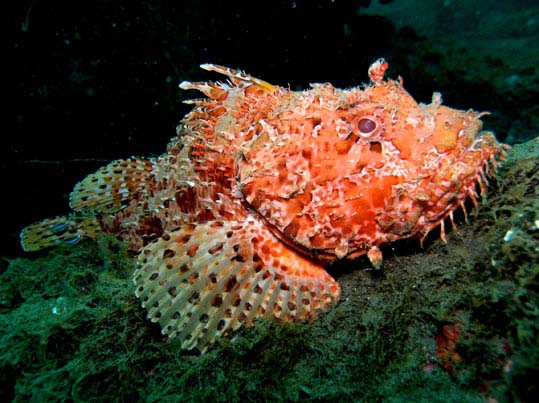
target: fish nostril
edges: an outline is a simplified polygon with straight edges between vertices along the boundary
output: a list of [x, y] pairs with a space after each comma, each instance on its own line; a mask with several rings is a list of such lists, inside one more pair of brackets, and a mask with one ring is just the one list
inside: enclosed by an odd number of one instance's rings
[[380, 142], [376, 141], [375, 142], [371, 142], [369, 146], [369, 150], [376, 153], [382, 153], [382, 146]]

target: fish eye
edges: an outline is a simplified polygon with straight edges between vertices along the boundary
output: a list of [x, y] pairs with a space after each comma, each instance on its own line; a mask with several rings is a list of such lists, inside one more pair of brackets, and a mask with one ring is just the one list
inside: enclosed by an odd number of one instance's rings
[[363, 118], [358, 121], [357, 125], [361, 135], [366, 136], [370, 135], [376, 129], [377, 125], [375, 121], [369, 118]]

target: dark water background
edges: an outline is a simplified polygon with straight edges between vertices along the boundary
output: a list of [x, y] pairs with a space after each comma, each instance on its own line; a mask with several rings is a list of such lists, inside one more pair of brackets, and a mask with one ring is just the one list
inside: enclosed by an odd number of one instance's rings
[[375, 2], [335, 0], [248, 2], [194, 1], [53, 1], [34, 0], [18, 2], [8, 24], [8, 47], [5, 53], [7, 121], [2, 138], [1, 174], [6, 215], [2, 231], [1, 254], [18, 255], [18, 230], [33, 221], [67, 211], [68, 195], [75, 183], [108, 161], [133, 155], [150, 156], [163, 152], [179, 121], [189, 109], [180, 102], [186, 95], [176, 87], [182, 80], [215, 78], [197, 68], [200, 63], [209, 62], [240, 68], [267, 81], [296, 89], [306, 88], [310, 82], [330, 82], [339, 88], [367, 82], [366, 69], [374, 59], [383, 56], [390, 61], [389, 77], [403, 76], [406, 89], [419, 101], [429, 101], [433, 91], [441, 91], [446, 105], [459, 108], [492, 111], [492, 116], [485, 119], [487, 127], [495, 130], [499, 139], [515, 143], [537, 135], [538, 122], [537, 99], [539, 95], [539, 21], [537, 1], [428, 1], [383, 1], [383, 6]]

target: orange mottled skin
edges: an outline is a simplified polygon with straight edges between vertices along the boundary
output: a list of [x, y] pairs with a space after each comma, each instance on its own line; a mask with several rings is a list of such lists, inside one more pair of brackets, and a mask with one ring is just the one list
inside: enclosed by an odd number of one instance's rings
[[[226, 102], [219, 99], [203, 101], [204, 107], [191, 113], [184, 123], [187, 127], [203, 118], [208, 122], [206, 127], [198, 129], [207, 145], [195, 161], [202, 174], [218, 183], [231, 184], [225, 187], [255, 210], [265, 219], [275, 235], [287, 243], [320, 258], [331, 260], [337, 258], [358, 256], [371, 250], [377, 256], [376, 249], [380, 244], [410, 237], [423, 237], [469, 197], [476, 198], [476, 182], [483, 188], [485, 175], [503, 150], [490, 132], [481, 132], [480, 114], [473, 111], [459, 111], [440, 105], [437, 93], [430, 105], [419, 104], [403, 89], [401, 81], [382, 81], [379, 73], [374, 85], [341, 91], [328, 84], [317, 84], [309, 91], [293, 92], [283, 88], [268, 92], [253, 83], [251, 91], [228, 92]], [[364, 117], [376, 122], [376, 129], [367, 136], [358, 130], [358, 121]], [[208, 151], [215, 146], [218, 151]]]
[[451, 109], [441, 105], [441, 95], [434, 93], [430, 105], [418, 104], [403, 88], [402, 81], [384, 80], [387, 63], [381, 58], [369, 67], [370, 85], [341, 90], [329, 84], [313, 84], [310, 90], [296, 92], [253, 78], [242, 72], [217, 65], [201, 65], [205, 69], [226, 75], [228, 82], [181, 83], [180, 88], [200, 90], [207, 98], [190, 101], [195, 106], [182, 122], [164, 154], [155, 158], [133, 158], [114, 161], [78, 183], [70, 197], [71, 214], [44, 220], [26, 227], [20, 234], [24, 250], [33, 251], [60, 244], [76, 244], [80, 239], [97, 237], [101, 232], [111, 233], [126, 241], [131, 249], [138, 251], [138, 267], [133, 276], [137, 294], [152, 321], [160, 323], [163, 334], [182, 339], [182, 348], [205, 350], [219, 337], [265, 316], [288, 322], [310, 319], [340, 299], [340, 286], [323, 268], [325, 262], [366, 254], [376, 268], [383, 262], [379, 245], [405, 238], [421, 238], [438, 225], [444, 239], [444, 220], [470, 197], [474, 203], [487, 184], [486, 177], [493, 174], [506, 148], [489, 132], [481, 131], [481, 113]]
[[[146, 222], [158, 222], [157, 234], [185, 222], [224, 219], [242, 220], [254, 210], [278, 238], [294, 248], [320, 259], [352, 258], [368, 253], [374, 265], [380, 265], [379, 245], [408, 237], [423, 237], [469, 198], [477, 199], [476, 184], [483, 190], [487, 176], [497, 164], [496, 157], [503, 155], [503, 148], [490, 132], [481, 132], [481, 114], [471, 110], [460, 111], [441, 105], [439, 94], [434, 94], [431, 105], [418, 104], [404, 89], [401, 81], [383, 80], [383, 73], [388, 64], [382, 64], [374, 74], [370, 69], [372, 85], [342, 90], [327, 84], [314, 84], [310, 90], [297, 92], [271, 85], [249, 77], [245, 80], [233, 79], [232, 85], [217, 83], [196, 83], [186, 87], [203, 91], [209, 98], [193, 101], [196, 107], [183, 121], [166, 154], [153, 163], [163, 168], [151, 200], [175, 200], [164, 207], [159, 201], [155, 210], [142, 214], [139, 203], [129, 207], [113, 219], [120, 232], [135, 245], [141, 245], [141, 228], [125, 228], [126, 217], [133, 214], [146, 215]], [[358, 122], [365, 118], [375, 122], [375, 129], [366, 135], [359, 130]]]

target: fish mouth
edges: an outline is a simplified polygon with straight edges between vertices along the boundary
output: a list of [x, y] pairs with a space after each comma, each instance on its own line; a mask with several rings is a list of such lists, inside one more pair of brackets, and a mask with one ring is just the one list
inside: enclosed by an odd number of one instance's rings
[[438, 198], [430, 209], [423, 214], [425, 219], [423, 224], [424, 228], [419, 232], [423, 232], [422, 241], [434, 227], [440, 226], [440, 237], [445, 241], [444, 221], [448, 216], [453, 224], [453, 212], [460, 207], [466, 216], [465, 201], [470, 199], [475, 207], [479, 205], [478, 201], [486, 192], [488, 184], [488, 179], [494, 177], [498, 168], [506, 158], [506, 152], [510, 147], [504, 144], [499, 143], [492, 132], [478, 130], [472, 142], [456, 159], [442, 176], [441, 180], [437, 181], [433, 194]]
[[418, 181], [411, 179], [398, 184], [393, 190], [395, 197], [389, 201], [387, 207], [379, 212], [375, 219], [382, 234], [380, 243], [407, 238], [419, 238], [423, 241], [428, 233], [436, 227], [440, 226], [440, 237], [445, 241], [444, 220], [449, 217], [453, 225], [453, 212], [461, 207], [466, 217], [465, 203], [469, 198], [477, 208], [479, 199], [486, 191], [489, 178], [495, 176], [497, 169], [505, 159], [506, 150], [510, 147], [498, 142], [491, 131], [472, 130], [469, 126], [467, 131], [461, 134], [453, 148], [442, 153], [436, 146], [435, 157], [436, 164], [427, 169]]

